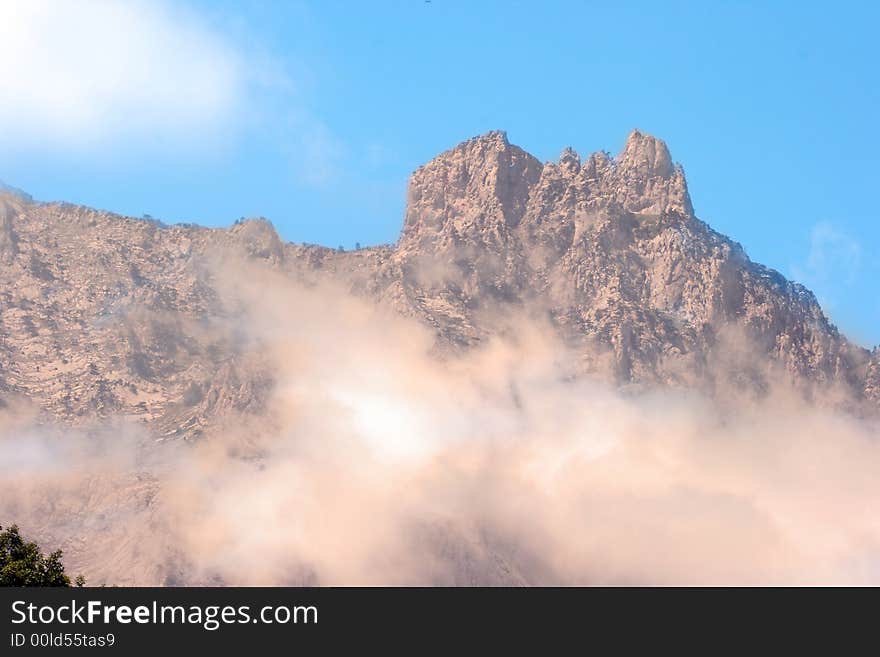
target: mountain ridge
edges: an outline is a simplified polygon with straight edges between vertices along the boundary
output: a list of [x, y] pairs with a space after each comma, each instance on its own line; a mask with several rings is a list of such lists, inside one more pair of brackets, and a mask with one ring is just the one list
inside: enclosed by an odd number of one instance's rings
[[[835, 387], [844, 390], [849, 404], [874, 410], [880, 400], [879, 354], [850, 343], [827, 318], [810, 290], [751, 260], [738, 243], [714, 231], [695, 215], [682, 166], [674, 163], [665, 142], [634, 129], [615, 158], [602, 151], [584, 157], [566, 148], [556, 162], [540, 162], [497, 130], [472, 138], [442, 153], [412, 172], [402, 229], [396, 244], [346, 251], [282, 241], [271, 223], [261, 219], [241, 221], [227, 229], [181, 224], [168, 226], [65, 203], [35, 203], [18, 195], [0, 194], [0, 322], [0, 391], [6, 397], [25, 397], [49, 419], [76, 423], [118, 415], [140, 419], [158, 436], [196, 437], [226, 413], [259, 413], [272, 386], [272, 368], [257, 351], [238, 344], [222, 321], [228, 314], [211, 264], [232, 254], [301, 282], [335, 281], [359, 296], [418, 320], [434, 332], [438, 354], [453, 355], [479, 346], [521, 315], [547, 322], [574, 354], [575, 374], [603, 377], [618, 385], [685, 387], [717, 394], [730, 387], [761, 392], [779, 372], [806, 389]], [[749, 357], [729, 360], [730, 343]]]

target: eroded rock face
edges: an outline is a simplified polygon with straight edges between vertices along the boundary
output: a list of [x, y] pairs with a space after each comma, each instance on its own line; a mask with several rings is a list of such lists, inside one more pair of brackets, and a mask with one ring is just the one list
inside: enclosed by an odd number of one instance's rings
[[156, 436], [181, 437], [198, 436], [207, 425], [224, 414], [258, 410], [269, 376], [257, 353], [242, 347], [228, 322], [230, 311], [219, 300], [208, 265], [228, 248], [273, 266], [283, 255], [282, 244], [268, 222], [245, 222], [228, 231], [189, 226], [164, 227], [157, 222], [136, 220], [67, 204], [6, 203], [0, 200], [0, 251], [0, 375], [7, 397], [23, 397], [37, 404], [47, 418], [79, 423], [103, 417], [123, 416], [144, 422]]
[[880, 399], [879, 357], [848, 342], [827, 319], [809, 290], [750, 260], [739, 246], [695, 217], [684, 176], [662, 141], [634, 130], [618, 157], [600, 152], [584, 157], [567, 148], [556, 162], [542, 163], [497, 132], [470, 139], [415, 171], [399, 244], [344, 252], [317, 246], [284, 244], [267, 220], [246, 220], [226, 230], [187, 225], [166, 226], [66, 204], [38, 204], [21, 195], [0, 194], [0, 396], [29, 398], [51, 419], [73, 422], [118, 415], [140, 419], [157, 436], [191, 438], [228, 414], [259, 413], [272, 386], [272, 364], [235, 329], [235, 310], [220, 299], [211, 264], [231, 252], [268, 271], [307, 282], [342, 281], [355, 293], [423, 321], [436, 332], [438, 351], [468, 349], [500, 331], [514, 331], [521, 317], [538, 318], [572, 347], [578, 371], [604, 375], [620, 384], [695, 386], [710, 391], [726, 378], [759, 392], [778, 373], [805, 385], [834, 384], [856, 399], [876, 405]]

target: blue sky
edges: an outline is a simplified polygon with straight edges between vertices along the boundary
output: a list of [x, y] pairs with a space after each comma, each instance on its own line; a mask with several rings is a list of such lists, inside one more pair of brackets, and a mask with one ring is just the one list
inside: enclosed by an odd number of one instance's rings
[[62, 0], [0, 0], [0, 178], [44, 200], [61, 199], [139, 216], [226, 226], [240, 216], [266, 215], [286, 240], [346, 245], [394, 242], [401, 224], [407, 176], [415, 167], [462, 140], [491, 129], [506, 129], [511, 140], [542, 159], [555, 159], [568, 144], [583, 154], [602, 149], [617, 152], [634, 126], [664, 139], [685, 168], [697, 215], [743, 244], [750, 256], [813, 288], [834, 321], [852, 338], [869, 346], [880, 342], [880, 256], [880, 211], [875, 196], [880, 187], [878, 6], [873, 3], [652, 3], [402, 1], [340, 2], [195, 1], [69, 2]]

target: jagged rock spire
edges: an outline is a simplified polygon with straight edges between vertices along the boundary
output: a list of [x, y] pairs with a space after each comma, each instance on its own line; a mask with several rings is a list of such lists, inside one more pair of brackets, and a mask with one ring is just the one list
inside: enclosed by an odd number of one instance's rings
[[559, 158], [559, 166], [563, 169], [570, 173], [576, 173], [580, 170], [581, 164], [581, 159], [577, 152], [572, 147], [566, 147], [562, 152]]
[[629, 135], [623, 149], [617, 158], [618, 167], [633, 175], [641, 177], [648, 177], [659, 176], [668, 179], [673, 173], [674, 169], [671, 156], [665, 143], [661, 140], [635, 129]]

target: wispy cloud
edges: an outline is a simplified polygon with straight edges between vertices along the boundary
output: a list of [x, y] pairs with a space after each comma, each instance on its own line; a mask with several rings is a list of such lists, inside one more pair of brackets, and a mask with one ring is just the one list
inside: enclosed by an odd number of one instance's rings
[[238, 16], [203, 14], [184, 4], [161, 0], [0, 0], [0, 147], [19, 152], [58, 153], [80, 157], [124, 153], [128, 157], [157, 148], [174, 152], [201, 153], [208, 147], [234, 143], [236, 139], [263, 140], [268, 148], [281, 151], [289, 162], [294, 180], [306, 186], [325, 187], [338, 178], [349, 149], [330, 127], [310, 107], [296, 79], [304, 74], [301, 62], [292, 62], [261, 48], [257, 39], [242, 38], [248, 27]]
[[348, 154], [346, 145], [324, 122], [311, 115], [303, 114], [290, 120], [286, 136], [282, 136], [287, 145], [288, 156], [293, 168], [293, 175], [296, 181], [309, 187], [325, 188], [338, 181], [343, 174], [344, 160]]
[[496, 317], [514, 339], [489, 340], [479, 348], [441, 362], [431, 355], [434, 334], [425, 326], [372, 305], [334, 284], [295, 283], [278, 271], [227, 256], [214, 274], [224, 306], [241, 309], [240, 319], [228, 327], [261, 353], [242, 351], [241, 367], [248, 359], [275, 383], [260, 414], [222, 415], [197, 444], [155, 443], [124, 423], [109, 422], [86, 431], [38, 426], [26, 409], [0, 408], [0, 462], [15, 465], [0, 471], [0, 522], [17, 522], [43, 545], [63, 547], [70, 572], [83, 573], [91, 584], [390, 585], [463, 584], [877, 584], [880, 580], [880, 523], [871, 501], [880, 498], [878, 423], [828, 407], [834, 388], [819, 388], [809, 403], [782, 378], [773, 382], [762, 400], [740, 395], [724, 384], [730, 357], [742, 363], [750, 351], [719, 341], [718, 382], [715, 399], [681, 391], [622, 392], [595, 379], [571, 376], [572, 353], [538, 320]]
[[792, 266], [793, 276], [815, 290], [825, 306], [834, 306], [835, 291], [842, 286], [854, 285], [858, 279], [862, 263], [862, 247], [858, 240], [830, 222], [824, 221], [816, 224], [812, 227], [810, 237], [810, 248], [804, 263]]
[[120, 139], [180, 139], [221, 129], [240, 114], [252, 73], [246, 56], [196, 14], [162, 1], [91, 0], [85, 3], [66, 0], [1, 0], [0, 5], [0, 121], [4, 140], [28, 144], [53, 145], [65, 148], [95, 147]]
[[821, 222], [813, 227], [811, 235], [811, 247], [807, 263], [808, 271], [814, 276], [828, 279], [833, 277], [851, 283], [857, 275], [861, 264], [862, 251], [861, 246], [856, 240], [829, 222]]

